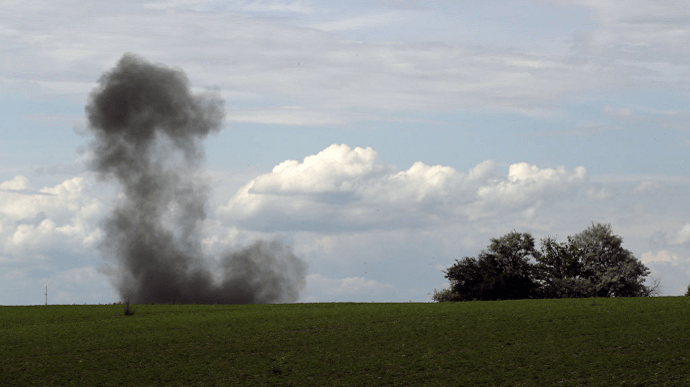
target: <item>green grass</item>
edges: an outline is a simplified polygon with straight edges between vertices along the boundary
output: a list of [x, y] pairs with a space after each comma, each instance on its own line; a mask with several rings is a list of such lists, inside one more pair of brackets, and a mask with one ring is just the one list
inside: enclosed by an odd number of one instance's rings
[[0, 307], [0, 386], [60, 385], [89, 386], [159, 385], [164, 386], [383, 386], [406, 385], [459, 386], [690, 386], [690, 297], [540, 300], [427, 304], [301, 304], [279, 305], [139, 305], [134, 316], [124, 316], [122, 305]]

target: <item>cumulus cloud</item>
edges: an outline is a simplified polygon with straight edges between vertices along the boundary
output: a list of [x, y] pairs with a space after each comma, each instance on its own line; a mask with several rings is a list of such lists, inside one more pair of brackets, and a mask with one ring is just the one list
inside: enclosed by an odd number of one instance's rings
[[671, 263], [676, 265], [685, 259], [679, 254], [666, 250], [660, 250], [656, 254], [650, 251], [642, 254], [640, 260], [646, 264], [656, 262], [666, 262]]
[[542, 170], [536, 166], [525, 163], [518, 163], [510, 166], [507, 178], [501, 180], [494, 184], [486, 184], [479, 188], [478, 195], [487, 207], [499, 203], [509, 206], [519, 205], [531, 202], [555, 195], [563, 194], [584, 183], [589, 179], [585, 167], [579, 166], [571, 171], [562, 166], [555, 169], [547, 168]]
[[451, 167], [438, 165], [432, 166], [419, 162], [402, 171], [381, 162], [373, 149], [334, 144], [315, 155], [308, 156], [303, 161], [287, 160], [274, 167], [271, 172], [256, 177], [238, 191], [221, 210], [228, 218], [241, 223], [246, 227], [267, 230], [327, 230], [381, 228], [387, 229], [419, 227], [456, 220], [455, 218], [474, 219], [493, 216], [500, 212], [523, 211], [527, 217], [532, 217], [541, 205], [576, 193], [588, 180], [587, 170], [583, 166], [570, 170], [564, 167], [542, 168], [524, 163], [510, 165], [507, 176], [498, 175], [496, 162], [484, 161], [466, 173], [458, 171]]
[[265, 174], [254, 179], [250, 189], [251, 193], [260, 194], [320, 193], [346, 193], [355, 191], [358, 183], [386, 172], [386, 167], [377, 162], [378, 154], [370, 148], [363, 149], [358, 147], [353, 149], [346, 145], [337, 145], [333, 144], [316, 155], [307, 156], [301, 164], [295, 160], [288, 160], [277, 165], [270, 174]]
[[98, 222], [104, 207], [93, 186], [84, 177], [73, 177], [53, 186], [34, 188], [27, 177], [19, 175], [5, 181], [0, 181], [0, 265], [5, 269], [0, 282], [0, 304], [43, 304], [45, 300], [45, 284], [49, 286], [49, 303], [60, 303], [107, 302], [112, 298], [107, 282], [99, 275], [90, 260], [97, 260], [98, 256], [96, 246], [102, 237]]
[[19, 175], [10, 180], [0, 183], [0, 190], [5, 191], [22, 191], [28, 189], [28, 179], [21, 175]]
[[38, 213], [49, 212], [63, 216], [77, 212], [83, 216], [91, 216], [100, 210], [100, 202], [86, 199], [82, 196], [85, 186], [84, 178], [79, 177], [68, 179], [53, 187], [45, 187], [38, 190], [30, 190], [28, 184], [28, 179], [20, 175], [8, 181], [0, 183], [0, 214], [12, 220], [17, 220], [35, 217]]
[[28, 179], [23, 176], [17, 176], [10, 180], [0, 183], [0, 260], [7, 262], [26, 260], [32, 257], [43, 257], [49, 253], [55, 254], [61, 251], [72, 249], [92, 248], [101, 237], [101, 231], [95, 224], [97, 218], [103, 209], [102, 203], [97, 199], [86, 194], [87, 185], [82, 177], [77, 177], [66, 180], [52, 187], [46, 187], [36, 190], [30, 188]]
[[[382, 162], [374, 149], [335, 144], [301, 160], [286, 160], [267, 173], [246, 175], [241, 181], [245, 184], [217, 211], [213, 207], [205, 224], [203, 250], [211, 255], [230, 246], [244, 245], [258, 238], [283, 237], [313, 268], [303, 301], [420, 300], [443, 279], [441, 271], [455, 258], [475, 254], [493, 238], [515, 229], [530, 232], [538, 239], [546, 234], [563, 236], [578, 232], [594, 221], [613, 222], [616, 232], [624, 236], [627, 248], [642, 256], [643, 260], [663, 282], [665, 294], [678, 294], [686, 287], [690, 262], [680, 252], [690, 240], [686, 212], [668, 202], [683, 203], [688, 181], [660, 181], [668, 186], [653, 196], [637, 195], [632, 188], [645, 182], [657, 182], [648, 176], [633, 176], [617, 182], [598, 178], [591, 184], [584, 168], [547, 168], [524, 163], [503, 166], [489, 159], [463, 172], [449, 166], [415, 163], [405, 170]], [[104, 210], [87, 178], [73, 178], [45, 188], [33, 188], [28, 178], [19, 176], [0, 182], [0, 259], [9, 269], [2, 278], [13, 277], [2, 285], [0, 303], [42, 303], [42, 288], [47, 281], [54, 302], [112, 302], [112, 292], [94, 268], [101, 262], [94, 243], [101, 237], [97, 222]], [[616, 206], [596, 201], [596, 193], [609, 188], [633, 203], [653, 207], [654, 214], [631, 212], [631, 206]], [[648, 230], [665, 230], [659, 242], [652, 246]], [[84, 289], [93, 289], [93, 298], [83, 296]], [[21, 295], [38, 290], [32, 299]], [[390, 273], [392, 263], [401, 271]], [[623, 214], [631, 219], [616, 222]], [[666, 188], [677, 185], [675, 193]], [[620, 230], [616, 223], [628, 225]], [[670, 219], [675, 226], [668, 229]]]

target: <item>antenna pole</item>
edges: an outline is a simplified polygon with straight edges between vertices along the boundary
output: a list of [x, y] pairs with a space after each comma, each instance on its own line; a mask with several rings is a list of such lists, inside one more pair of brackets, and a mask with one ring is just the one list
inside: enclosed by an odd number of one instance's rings
[[47, 285], [46, 283], [45, 292], [45, 304], [47, 307], [48, 303], [48, 296], [47, 289]]

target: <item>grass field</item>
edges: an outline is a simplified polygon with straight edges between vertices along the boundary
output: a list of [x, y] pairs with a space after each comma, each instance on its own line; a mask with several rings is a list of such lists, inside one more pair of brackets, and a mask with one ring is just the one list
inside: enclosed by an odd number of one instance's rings
[[658, 298], [584, 299], [540, 300], [422, 304], [298, 304], [276, 305], [139, 305], [134, 316], [124, 316], [122, 305], [0, 307], [0, 386], [60, 385], [91, 386], [159, 385], [164, 386], [392, 386], [397, 385], [474, 386], [690, 386], [690, 297]]

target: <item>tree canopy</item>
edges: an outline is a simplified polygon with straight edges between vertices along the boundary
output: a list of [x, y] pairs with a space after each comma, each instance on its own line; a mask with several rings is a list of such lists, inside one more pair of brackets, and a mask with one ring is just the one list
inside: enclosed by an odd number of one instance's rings
[[583, 231], [567, 238], [566, 242], [558, 242], [554, 237], [542, 238], [540, 250], [536, 250], [534, 238], [528, 233], [511, 232], [499, 238], [492, 238], [489, 246], [475, 257], [463, 257], [443, 273], [450, 283], [450, 288], [434, 293], [434, 301], [500, 300], [504, 299], [593, 297], [622, 297], [649, 296], [656, 290], [644, 285], [645, 278], [650, 272], [630, 251], [622, 248], [622, 238], [613, 234], [610, 224], [593, 224]]

